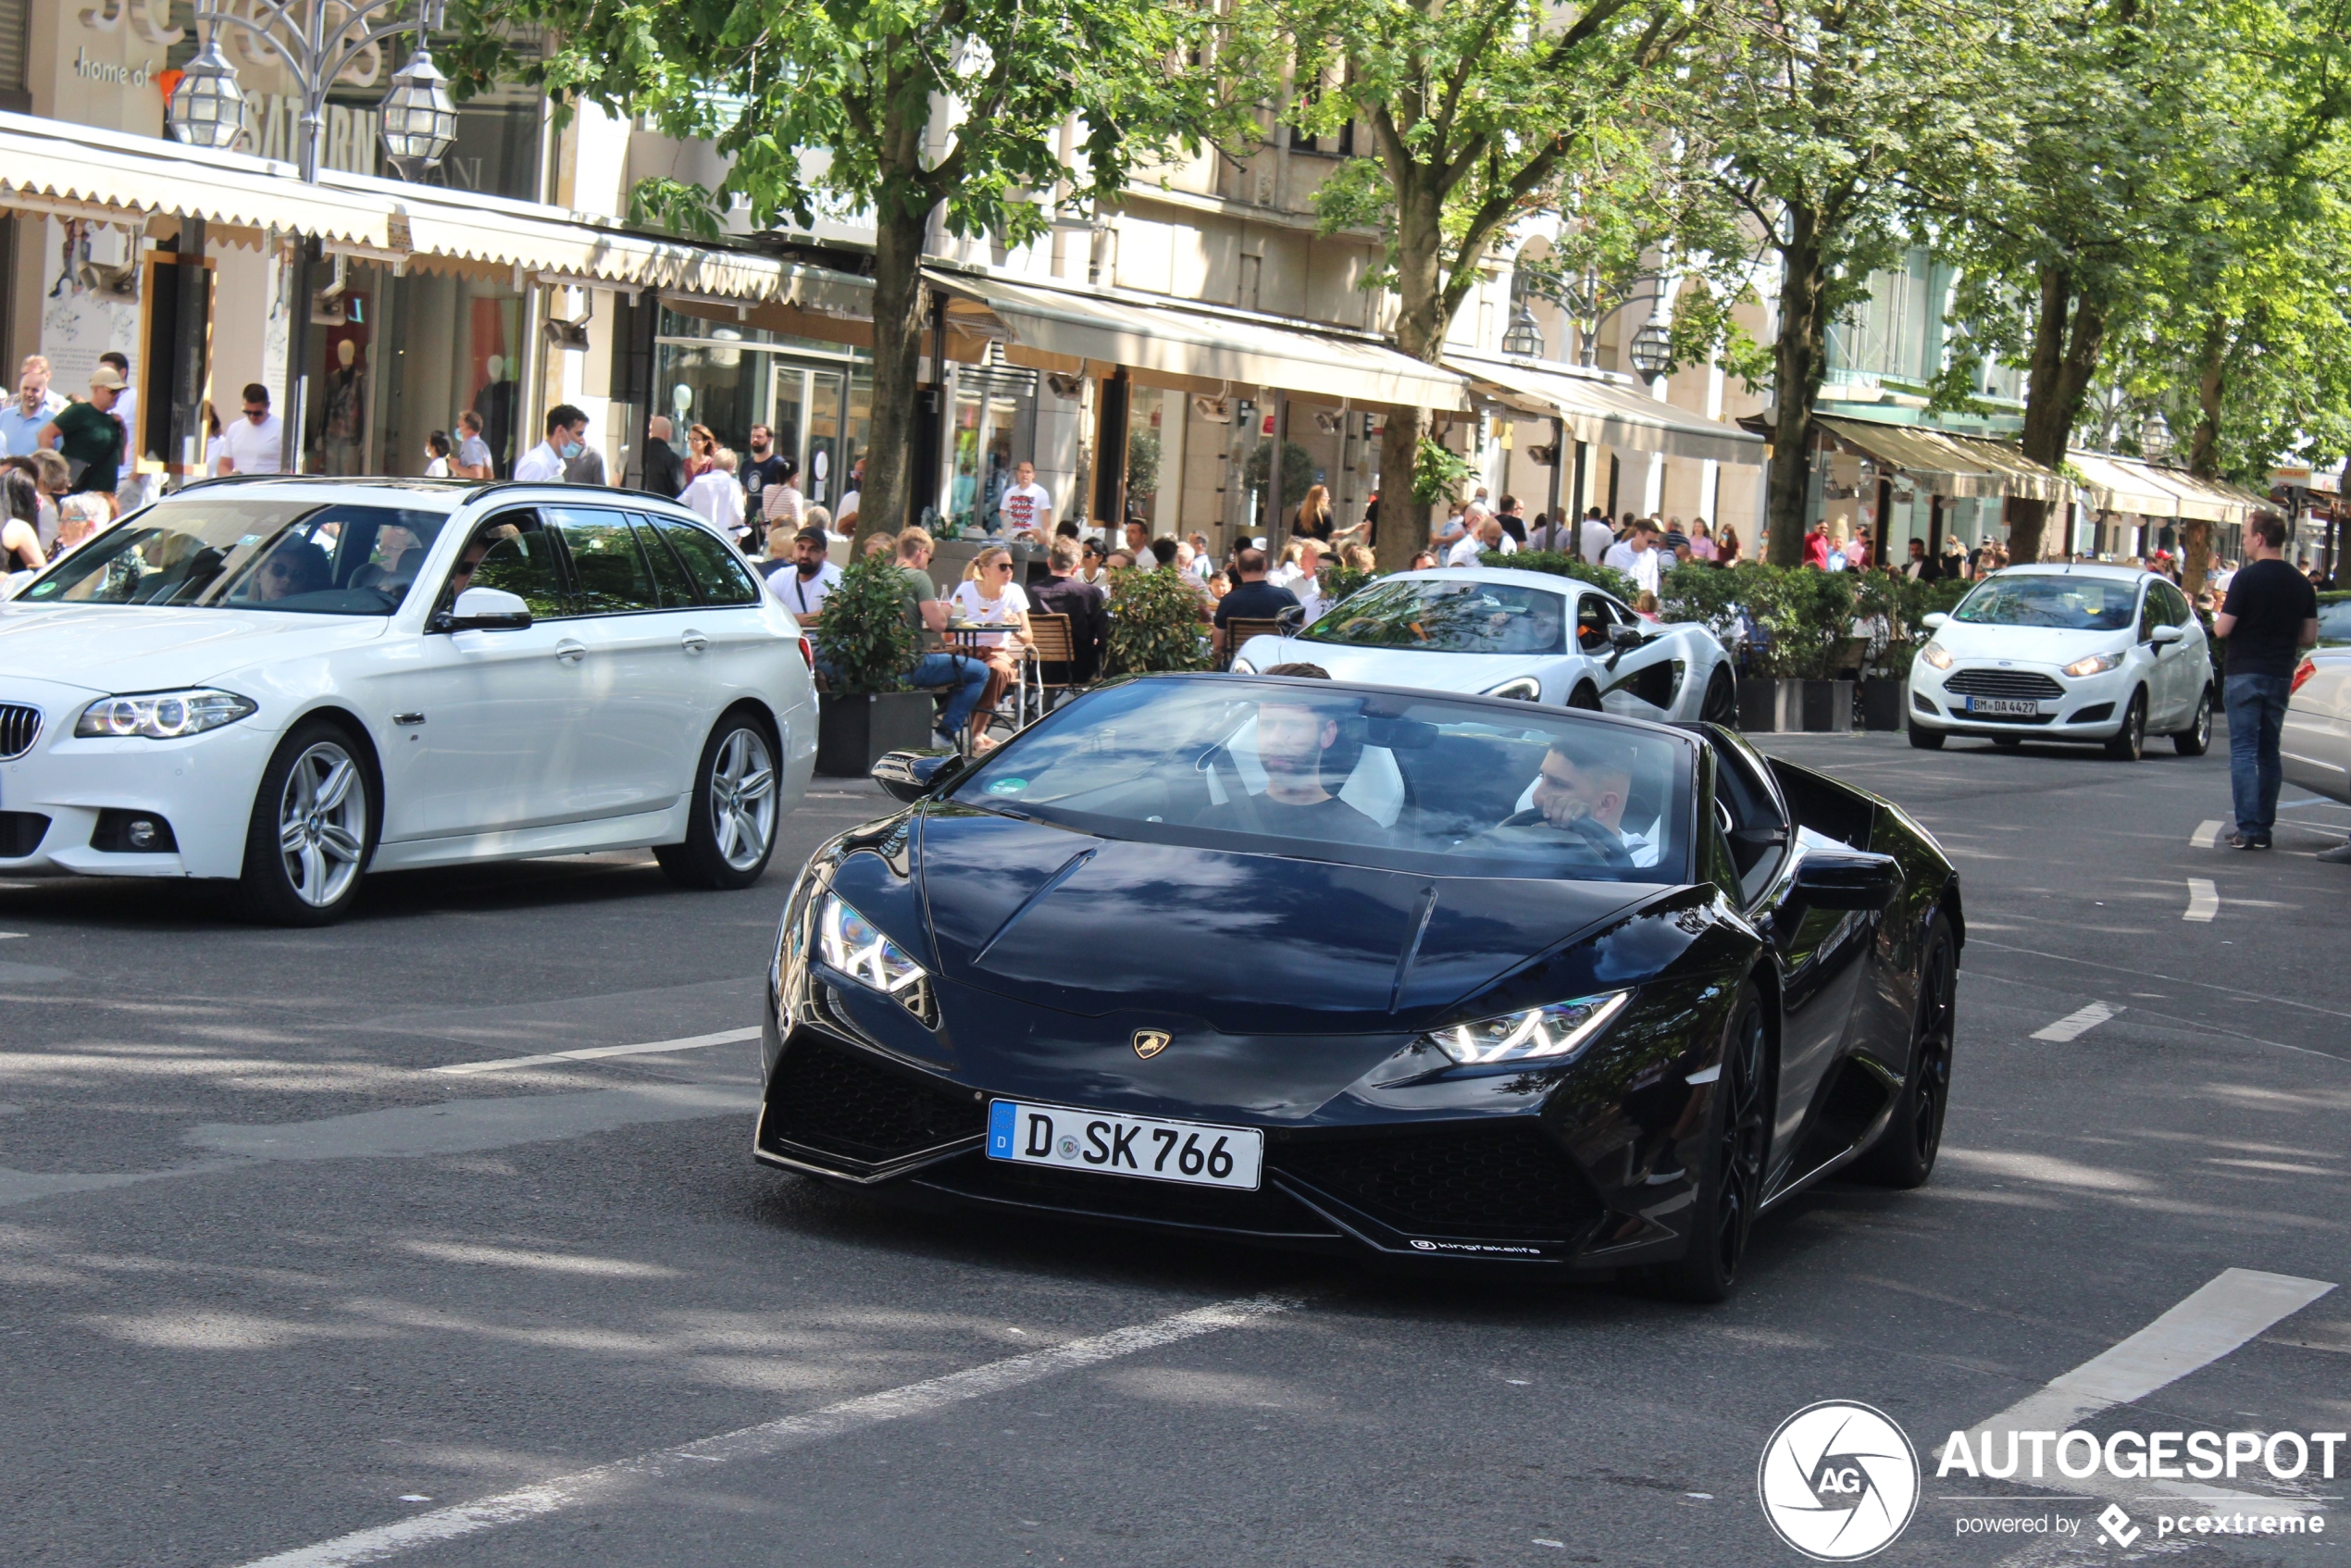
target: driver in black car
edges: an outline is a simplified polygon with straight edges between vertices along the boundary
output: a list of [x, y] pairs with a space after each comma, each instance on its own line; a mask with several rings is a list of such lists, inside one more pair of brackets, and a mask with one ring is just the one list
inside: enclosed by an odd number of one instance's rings
[[1630, 749], [1611, 746], [1606, 736], [1576, 737], [1573, 743], [1564, 736], [1555, 740], [1544, 756], [1528, 807], [1498, 823], [1496, 832], [1553, 830], [1576, 836], [1598, 850], [1611, 863], [1641, 867], [1656, 865], [1659, 851], [1647, 834], [1626, 828], [1623, 819], [1633, 784]]

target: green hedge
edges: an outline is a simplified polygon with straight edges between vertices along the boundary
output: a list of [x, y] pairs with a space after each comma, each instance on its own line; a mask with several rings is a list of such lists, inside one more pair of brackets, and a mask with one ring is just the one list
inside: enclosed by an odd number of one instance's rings
[[1129, 568], [1110, 574], [1109, 629], [1106, 674], [1120, 674], [1206, 669], [1211, 662], [1208, 642], [1200, 620], [1200, 599], [1188, 580], [1171, 566], [1148, 569]]

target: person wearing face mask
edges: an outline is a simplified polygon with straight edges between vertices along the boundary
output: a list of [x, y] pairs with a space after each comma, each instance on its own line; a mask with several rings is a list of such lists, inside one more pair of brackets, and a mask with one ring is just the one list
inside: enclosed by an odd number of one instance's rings
[[787, 564], [766, 574], [768, 591], [790, 612], [803, 628], [818, 625], [826, 600], [841, 580], [842, 572], [827, 559], [827, 538], [822, 528], [805, 528], [793, 537]]
[[515, 467], [514, 479], [521, 482], [564, 482], [566, 465], [585, 451], [584, 438], [588, 420], [584, 411], [567, 404], [555, 405], [548, 414], [545, 426], [546, 439], [528, 452]]

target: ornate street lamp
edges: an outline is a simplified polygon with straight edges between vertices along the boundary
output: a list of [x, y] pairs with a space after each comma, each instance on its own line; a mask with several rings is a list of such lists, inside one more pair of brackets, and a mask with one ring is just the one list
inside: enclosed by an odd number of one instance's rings
[[2172, 455], [2176, 444], [2168, 422], [2159, 411], [2151, 411], [2142, 423], [2139, 444], [2146, 458], [2151, 461], [2161, 462]]
[[208, 38], [197, 55], [185, 67], [167, 103], [167, 121], [175, 138], [192, 145], [224, 150], [233, 146], [245, 128], [245, 100], [231, 66], [218, 52], [217, 40]]
[[1664, 322], [1653, 319], [1642, 326], [1635, 335], [1630, 345], [1630, 357], [1635, 370], [1648, 381], [1653, 382], [1665, 373], [1673, 359], [1669, 330]]
[[[228, 147], [243, 129], [243, 98], [233, 68], [217, 50], [218, 29], [225, 24], [239, 27], [276, 54], [294, 81], [301, 104], [297, 159], [301, 180], [315, 183], [324, 131], [326, 97], [333, 83], [365, 50], [395, 35], [415, 31], [420, 44], [382, 105], [386, 149], [404, 177], [414, 179], [444, 154], [454, 135], [454, 107], [422, 40], [442, 22], [444, 0], [419, 0], [414, 22], [376, 22], [406, 4], [406, 0], [355, 0], [330, 6], [322, 0], [251, 0], [251, 16], [218, 7], [209, 0], [199, 0], [193, 14], [200, 27], [208, 28], [206, 47], [191, 64], [167, 106], [168, 124], [175, 137], [194, 145]], [[234, 131], [223, 131], [224, 106], [235, 105]]]
[[1537, 323], [1525, 301], [1522, 298], [1516, 304], [1511, 319], [1501, 340], [1500, 350], [1507, 356], [1540, 357], [1544, 354], [1545, 342]]

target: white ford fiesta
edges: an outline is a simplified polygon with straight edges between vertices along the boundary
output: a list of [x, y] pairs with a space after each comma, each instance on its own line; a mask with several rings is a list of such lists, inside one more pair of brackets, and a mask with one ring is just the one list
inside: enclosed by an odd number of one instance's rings
[[0, 604], [0, 872], [235, 879], [254, 914], [288, 924], [323, 924], [348, 910], [366, 871], [650, 846], [674, 881], [701, 888], [744, 888], [765, 869], [779, 816], [803, 796], [817, 742], [808, 645], [732, 547], [687, 509], [641, 494], [585, 487], [286, 478], [202, 482], [118, 521]]
[[1980, 737], [2011, 747], [2026, 740], [2099, 743], [2115, 758], [2137, 761], [2149, 734], [2169, 734], [2182, 755], [2202, 755], [2209, 743], [2215, 701], [2213, 671], [2205, 632], [2186, 598], [2168, 579], [2134, 568], [2050, 563], [2009, 567], [1985, 578], [1948, 614], [1924, 617], [1933, 636], [1912, 661], [1909, 732], [1912, 745], [1934, 750], [1953, 735]]

